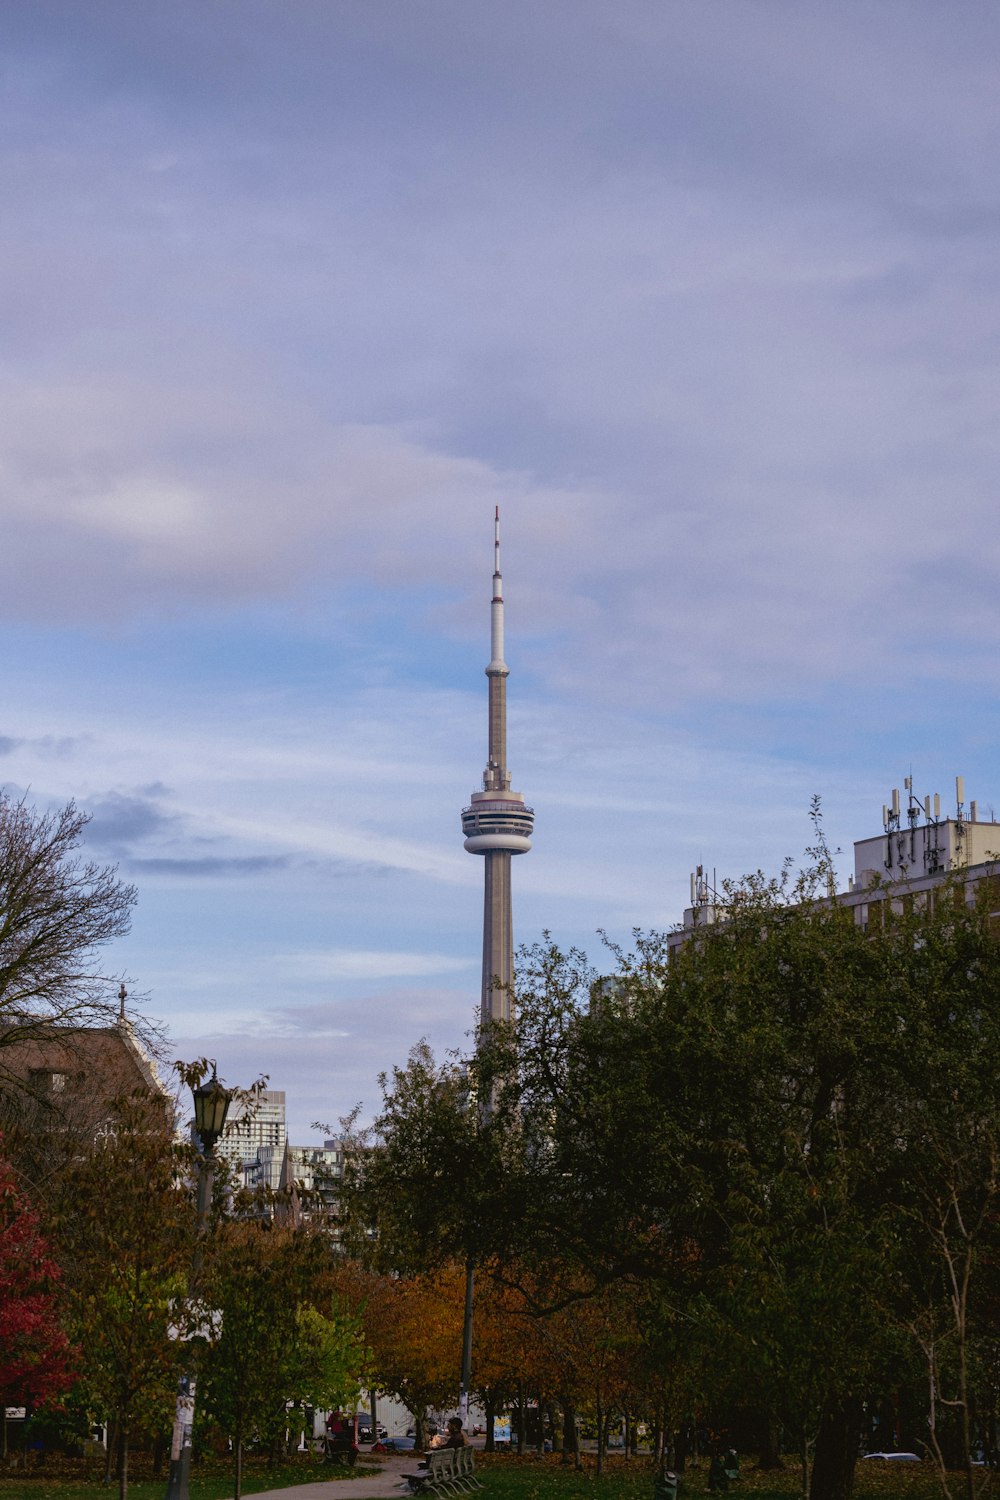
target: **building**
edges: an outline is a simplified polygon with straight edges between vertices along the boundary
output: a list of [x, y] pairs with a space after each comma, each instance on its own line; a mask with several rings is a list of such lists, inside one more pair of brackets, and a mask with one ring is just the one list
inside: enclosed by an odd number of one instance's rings
[[491, 611], [491, 658], [485, 670], [488, 681], [488, 752], [482, 790], [473, 793], [461, 816], [466, 851], [484, 857], [484, 901], [481, 1024], [511, 1019], [514, 972], [511, 883], [511, 858], [530, 850], [534, 816], [521, 793], [511, 790], [511, 775], [507, 767], [506, 730], [506, 680], [510, 671], [504, 659], [504, 606], [500, 560], [500, 524], [498, 507], [495, 516], [494, 566]]
[[[993, 817], [981, 821], [975, 799], [966, 806], [964, 778], [957, 776], [955, 810], [942, 816], [940, 795], [917, 797], [912, 790], [912, 776], [904, 779], [905, 811], [897, 788], [882, 809], [883, 833], [854, 842], [854, 869], [846, 891], [837, 895], [838, 902], [854, 911], [856, 922], [865, 927], [882, 919], [886, 901], [897, 905], [908, 900], [925, 901], [947, 879], [960, 879], [971, 893], [987, 881], [1000, 917], [1000, 826]], [[671, 951], [685, 942], [693, 930], [725, 919], [725, 905], [718, 901], [714, 886], [701, 867], [691, 876], [691, 905], [685, 910], [682, 926], [667, 939]]]
[[2, 1050], [3, 1079], [1, 1120], [12, 1127], [29, 1123], [32, 1129], [61, 1131], [78, 1139], [94, 1139], [110, 1130], [116, 1101], [139, 1096], [147, 1098], [152, 1123], [173, 1126], [175, 1111], [174, 1099], [160, 1078], [155, 1062], [142, 1045], [124, 1014], [124, 995], [122, 1013], [117, 1023], [109, 1027], [47, 1027], [29, 1030], [22, 1040], [6, 1038]]
[[280, 1147], [272, 1144], [258, 1147], [254, 1158], [243, 1163], [243, 1185], [250, 1190], [268, 1189], [274, 1192], [283, 1191], [293, 1182], [305, 1204], [307, 1218], [311, 1209], [336, 1206], [338, 1186], [342, 1178], [344, 1155], [342, 1143], [337, 1140], [326, 1140], [322, 1146], [290, 1146], [286, 1140]]
[[258, 1151], [264, 1148], [276, 1148], [279, 1152], [283, 1152], [287, 1137], [286, 1126], [286, 1093], [280, 1090], [264, 1090], [250, 1103], [234, 1102], [222, 1137], [216, 1147], [216, 1156], [230, 1166], [238, 1183], [242, 1181], [244, 1164], [256, 1162]]

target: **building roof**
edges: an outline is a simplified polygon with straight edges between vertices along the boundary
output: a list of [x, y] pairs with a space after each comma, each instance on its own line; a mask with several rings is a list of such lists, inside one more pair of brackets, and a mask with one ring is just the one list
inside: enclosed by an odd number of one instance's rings
[[3, 1093], [7, 1114], [33, 1112], [36, 1122], [68, 1126], [85, 1133], [98, 1133], [114, 1100], [140, 1093], [147, 1095], [158, 1118], [167, 1124], [173, 1121], [174, 1103], [158, 1074], [155, 1061], [145, 1052], [126, 1020], [106, 1028], [58, 1027], [30, 1031], [22, 1040], [8, 1032], [0, 1049], [0, 1071], [5, 1081]]

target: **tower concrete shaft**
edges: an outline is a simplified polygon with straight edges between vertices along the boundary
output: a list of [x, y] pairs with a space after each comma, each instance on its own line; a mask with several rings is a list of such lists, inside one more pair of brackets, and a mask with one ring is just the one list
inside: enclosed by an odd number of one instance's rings
[[466, 850], [485, 857], [481, 1024], [511, 1019], [514, 970], [511, 888], [511, 856], [530, 851], [534, 816], [521, 794], [510, 789], [511, 776], [506, 763], [506, 681], [510, 671], [504, 659], [504, 606], [500, 565], [500, 526], [498, 507], [495, 519], [495, 556], [491, 610], [491, 658], [486, 670], [488, 681], [488, 755], [482, 790], [472, 794], [470, 806], [463, 809], [462, 822]]

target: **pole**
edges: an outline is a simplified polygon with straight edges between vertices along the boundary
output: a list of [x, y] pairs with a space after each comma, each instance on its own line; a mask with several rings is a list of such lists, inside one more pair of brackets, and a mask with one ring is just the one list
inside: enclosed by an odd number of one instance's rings
[[[193, 1352], [189, 1345], [186, 1362], [190, 1368], [179, 1376], [175, 1416], [172, 1433], [169, 1474], [165, 1500], [189, 1500], [189, 1483], [196, 1390], [196, 1381], [193, 1369]], [[198, 1176], [197, 1213], [197, 1237], [192, 1266], [192, 1285], [197, 1289], [202, 1260], [202, 1244], [207, 1228], [215, 1163], [214, 1144], [204, 1152]]]
[[461, 1386], [459, 1412], [463, 1428], [468, 1427], [468, 1421], [472, 1368], [473, 1302], [474, 1298], [474, 1268], [473, 1259], [470, 1253], [466, 1263], [465, 1304], [464, 1308]]

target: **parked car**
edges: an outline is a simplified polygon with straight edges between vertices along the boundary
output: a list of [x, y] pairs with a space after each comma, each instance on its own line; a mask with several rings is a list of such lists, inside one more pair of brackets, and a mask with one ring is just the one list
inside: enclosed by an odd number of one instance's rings
[[880, 1451], [862, 1455], [866, 1459], [909, 1462], [914, 1461], [918, 1462], [922, 1461], [919, 1455], [911, 1452], [893, 1451]]
[[[362, 1411], [346, 1416], [345, 1420], [349, 1426], [353, 1423], [356, 1417], [358, 1439], [359, 1443], [370, 1443], [374, 1441], [371, 1414]], [[380, 1439], [384, 1439], [388, 1433], [380, 1422], [378, 1428], [378, 1435]]]
[[415, 1436], [409, 1435], [404, 1436], [386, 1437], [383, 1441], [386, 1449], [391, 1452], [399, 1452], [412, 1451], [415, 1447], [416, 1440]]

